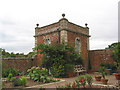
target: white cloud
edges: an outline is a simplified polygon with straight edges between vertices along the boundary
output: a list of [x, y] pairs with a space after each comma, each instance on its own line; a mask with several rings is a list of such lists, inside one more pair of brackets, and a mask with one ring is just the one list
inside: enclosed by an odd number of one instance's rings
[[36, 25], [34, 24], [39, 23], [40, 26], [44, 26], [58, 21], [61, 17], [61, 14], [64, 13], [66, 14], [66, 17], [69, 21], [79, 25], [84, 26], [85, 22], [86, 24], [87, 22], [90, 29], [90, 34], [91, 36], [90, 41], [90, 45], [91, 49], [104, 48], [109, 44], [116, 42], [118, 39], [118, 1], [120, 0], [2, 0], [0, 3], [0, 12], [1, 10], [0, 19], [0, 47], [2, 47], [10, 51], [14, 50], [13, 51], [17, 52], [19, 51], [27, 53], [27, 52], [31, 51], [34, 46], [34, 34]]

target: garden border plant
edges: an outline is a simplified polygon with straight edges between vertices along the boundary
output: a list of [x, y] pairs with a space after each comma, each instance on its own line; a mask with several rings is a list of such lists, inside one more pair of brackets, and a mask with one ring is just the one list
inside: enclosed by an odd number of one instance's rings
[[[120, 42], [117, 42], [119, 43], [115, 46], [112, 56], [116, 63], [117, 69], [120, 70], [120, 52], [119, 54], [120, 50]], [[118, 70], [118, 72], [119, 72], [119, 71]]]
[[[56, 90], [63, 88], [72, 88], [70, 89], [76, 88], [86, 88], [86, 86], [87, 82], [89, 86], [91, 89], [93, 80], [92, 76], [88, 75], [79, 75], [81, 76], [77, 76], [79, 77], [74, 81], [70, 83], [68, 83], [64, 86], [60, 86], [56, 87], [58, 89]], [[81, 87], [81, 86], [82, 86], [83, 87]]]
[[12, 77], [17, 76], [18, 76], [20, 72], [14, 68], [12, 66], [11, 68], [2, 70], [2, 77], [4, 77], [4, 78], [8, 77], [9, 73], [10, 73], [14, 76]]
[[101, 75], [102, 74], [103, 79], [101, 79], [101, 80], [103, 84], [107, 84], [108, 81], [109, 80], [105, 78], [105, 75], [107, 75], [106, 68], [105, 67], [101, 67], [100, 70]]
[[52, 81], [53, 82], [60, 81], [58, 80], [54, 80], [53, 77], [48, 75], [48, 70], [45, 68], [43, 68], [39, 66], [32, 66], [34, 67], [30, 67], [32, 68], [27, 70], [28, 74], [28, 75], [30, 78], [30, 80], [33, 80], [39, 82], [48, 83]]
[[115, 73], [115, 76], [117, 80], [120, 80], [120, 42], [118, 42], [114, 49], [112, 56], [116, 63], [117, 71], [117, 73]]

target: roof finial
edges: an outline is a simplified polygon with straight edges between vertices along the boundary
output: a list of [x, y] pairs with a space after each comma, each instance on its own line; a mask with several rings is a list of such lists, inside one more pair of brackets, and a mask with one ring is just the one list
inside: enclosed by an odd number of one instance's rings
[[36, 26], [38, 27], [39, 25], [37, 22]]
[[64, 12], [62, 15], [63, 19], [65, 16]]
[[85, 24], [86, 28], [88, 24], [86, 22]]

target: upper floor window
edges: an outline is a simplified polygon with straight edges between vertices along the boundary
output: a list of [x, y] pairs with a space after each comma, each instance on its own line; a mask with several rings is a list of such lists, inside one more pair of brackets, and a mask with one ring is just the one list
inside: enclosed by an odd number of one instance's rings
[[80, 39], [78, 38], [76, 38], [75, 43], [75, 50], [80, 53], [81, 53], [81, 46]]
[[52, 44], [51, 43], [51, 40], [49, 38], [45, 40], [45, 44], [48, 45]]

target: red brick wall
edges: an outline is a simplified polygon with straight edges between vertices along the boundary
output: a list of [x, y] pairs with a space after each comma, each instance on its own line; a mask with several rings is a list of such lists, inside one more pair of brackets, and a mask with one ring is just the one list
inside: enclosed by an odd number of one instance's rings
[[80, 39], [81, 45], [82, 57], [84, 58], [85, 62], [84, 61], [86, 69], [88, 65], [88, 57], [87, 44], [87, 39], [88, 37], [75, 33], [71, 32], [67, 32], [68, 43], [72, 43], [73, 42], [75, 48], [75, 41], [76, 37], [79, 37]]
[[7, 69], [12, 67], [20, 71], [22, 71], [26, 72], [27, 70], [28, 69], [32, 67], [32, 66], [36, 66], [36, 59], [35, 58], [33, 59], [24, 59], [12, 58], [14, 59], [11, 58], [9, 59], [2, 59], [3, 69]]
[[106, 63], [113, 64], [114, 62], [114, 61], [111, 55], [112, 55], [113, 51], [113, 49], [105, 49], [101, 50], [93, 50], [89, 51], [92, 68], [92, 71], [98, 71], [100, 67], [101, 62], [102, 63]]

